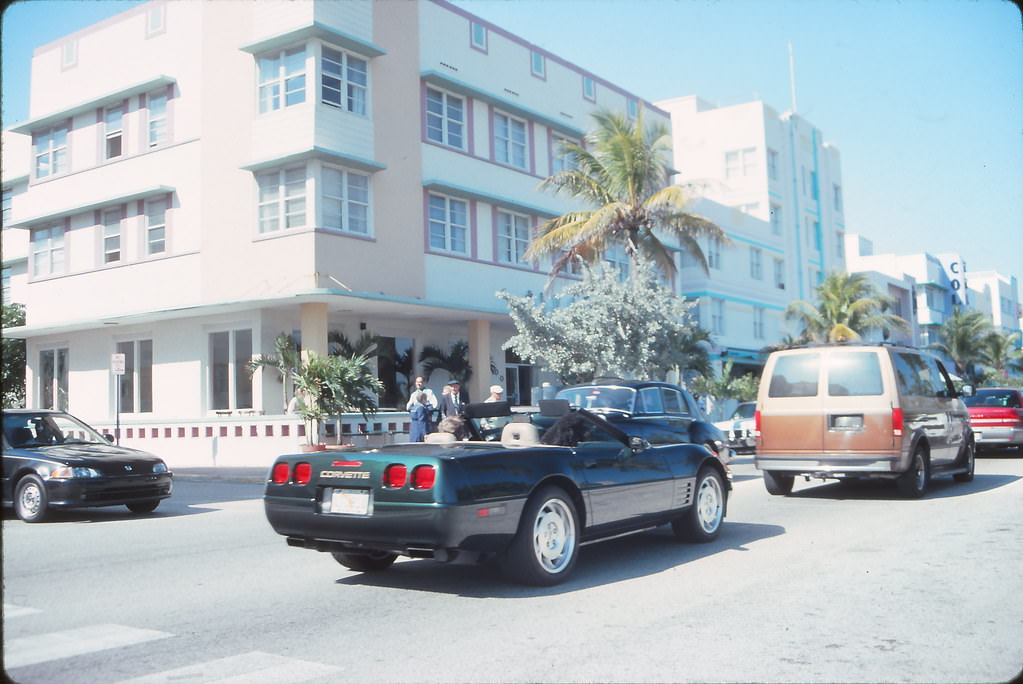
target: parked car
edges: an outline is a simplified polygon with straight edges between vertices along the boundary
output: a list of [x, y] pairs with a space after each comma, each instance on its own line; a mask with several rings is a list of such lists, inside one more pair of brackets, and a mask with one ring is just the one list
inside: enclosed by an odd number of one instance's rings
[[614, 378], [562, 389], [557, 393], [556, 398], [565, 399], [572, 405], [601, 415], [628, 433], [640, 436], [654, 444], [685, 443], [702, 444], [719, 456], [723, 463], [729, 463], [732, 452], [726, 445], [724, 432], [709, 421], [691, 394], [678, 386], [664, 382], [625, 380]]
[[974, 477], [974, 439], [967, 409], [942, 363], [935, 356], [914, 348], [885, 343], [808, 346], [773, 352], [766, 362], [757, 402], [756, 424], [757, 438], [756, 467], [762, 471], [767, 491], [780, 496], [791, 492], [795, 475], [822, 478], [893, 478], [904, 495], [920, 498], [925, 492], [930, 478], [940, 473], [953, 474], [957, 481], [968, 482]]
[[163, 460], [146, 452], [114, 445], [90, 426], [64, 411], [15, 409], [3, 411], [2, 497], [4, 505], [13, 505], [17, 517], [27, 522], [42, 522], [52, 509], [125, 505], [134, 513], [150, 513], [172, 493], [172, 474]]
[[736, 451], [755, 451], [756, 444], [755, 429], [755, 420], [756, 402], [741, 402], [728, 420], [716, 422], [713, 424], [724, 433], [726, 446]]
[[449, 562], [476, 562], [495, 556], [504, 575], [514, 582], [549, 586], [566, 580], [577, 562], [578, 546], [670, 523], [677, 538], [705, 543], [717, 537], [726, 511], [730, 483], [719, 459], [700, 444], [654, 443], [623, 430], [618, 423], [584, 409], [572, 409], [566, 400], [541, 401], [539, 414], [512, 414], [508, 401], [467, 405], [469, 441], [456, 441], [452, 434], [428, 434], [426, 442], [280, 456], [272, 466], [264, 494], [265, 510], [270, 525], [292, 546], [328, 552], [344, 567], [365, 572], [386, 570], [399, 555]]
[[1023, 392], [1014, 388], [978, 388], [974, 396], [965, 398], [964, 401], [968, 409], [976, 443], [978, 448], [1014, 447], [1023, 452]]

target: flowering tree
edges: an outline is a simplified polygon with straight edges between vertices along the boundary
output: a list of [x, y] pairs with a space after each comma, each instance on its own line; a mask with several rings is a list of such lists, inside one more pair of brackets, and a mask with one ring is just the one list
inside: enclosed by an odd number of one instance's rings
[[644, 379], [661, 377], [673, 367], [707, 370], [706, 333], [692, 323], [691, 310], [694, 303], [676, 295], [662, 283], [650, 261], [638, 260], [627, 280], [623, 280], [617, 270], [607, 264], [585, 267], [583, 280], [566, 288], [548, 300], [532, 295], [521, 297], [502, 291], [496, 294], [509, 305], [509, 313], [518, 331], [504, 346], [530, 362], [541, 363], [567, 383], [581, 382], [605, 375]]

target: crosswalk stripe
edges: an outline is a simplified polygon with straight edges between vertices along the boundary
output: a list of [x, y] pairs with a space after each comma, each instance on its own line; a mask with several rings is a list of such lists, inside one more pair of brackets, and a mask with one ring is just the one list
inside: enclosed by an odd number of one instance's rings
[[305, 681], [337, 672], [340, 667], [295, 659], [257, 651], [247, 653], [122, 681], [117, 684], [156, 684], [179, 683], [183, 681], [205, 684], [287, 684]]
[[7, 669], [12, 669], [90, 653], [142, 643], [172, 636], [168, 633], [154, 630], [136, 628], [110, 624], [99, 624], [74, 629], [6, 640], [4, 652]]

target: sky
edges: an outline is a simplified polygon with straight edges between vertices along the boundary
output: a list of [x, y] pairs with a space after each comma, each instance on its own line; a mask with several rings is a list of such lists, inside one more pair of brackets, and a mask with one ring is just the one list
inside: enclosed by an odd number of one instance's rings
[[[1023, 26], [1018, 8], [1003, 0], [566, 0], [456, 0], [458, 6], [651, 102], [694, 94], [715, 105], [730, 105], [760, 99], [781, 113], [792, 108], [794, 84], [796, 110], [840, 150], [846, 231], [872, 240], [875, 254], [959, 253], [970, 271], [996, 271], [1023, 280]], [[32, 49], [140, 3], [126, 0], [20, 0], [5, 6], [2, 29], [2, 122], [4, 129], [28, 118], [28, 84]], [[794, 80], [790, 80], [789, 43], [792, 47]]]

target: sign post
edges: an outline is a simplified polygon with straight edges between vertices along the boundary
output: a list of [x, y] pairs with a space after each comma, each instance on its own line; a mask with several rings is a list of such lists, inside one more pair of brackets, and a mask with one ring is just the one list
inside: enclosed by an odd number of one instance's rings
[[111, 370], [115, 377], [116, 416], [115, 431], [115, 441], [119, 446], [120, 432], [120, 398], [122, 386], [121, 379], [125, 372], [125, 354], [121, 353], [114, 353], [111, 357]]

